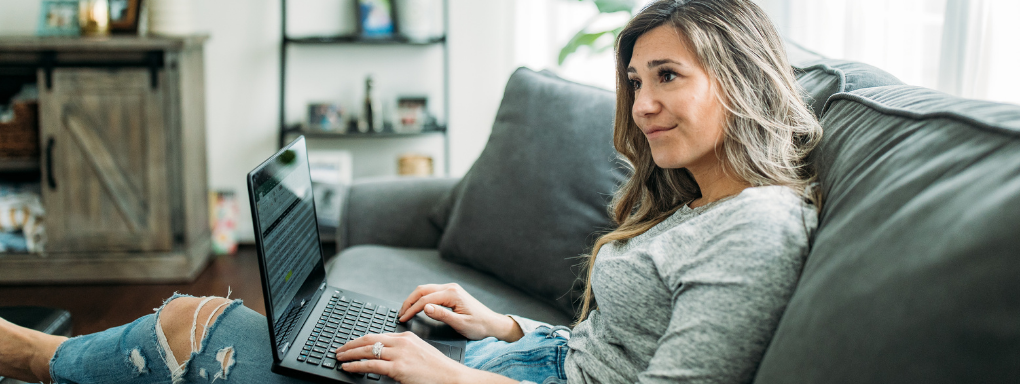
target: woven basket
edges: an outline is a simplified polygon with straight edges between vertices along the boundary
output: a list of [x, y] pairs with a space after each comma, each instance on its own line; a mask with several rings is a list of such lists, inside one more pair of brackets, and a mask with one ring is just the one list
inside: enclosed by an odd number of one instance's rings
[[39, 142], [38, 101], [26, 101], [24, 102], [17, 102], [13, 105], [14, 121], [0, 123], [0, 158], [25, 158], [38, 157], [40, 153]]
[[398, 174], [404, 176], [431, 176], [433, 173], [433, 161], [431, 157], [423, 155], [413, 154], [405, 154], [399, 157], [398, 166]]

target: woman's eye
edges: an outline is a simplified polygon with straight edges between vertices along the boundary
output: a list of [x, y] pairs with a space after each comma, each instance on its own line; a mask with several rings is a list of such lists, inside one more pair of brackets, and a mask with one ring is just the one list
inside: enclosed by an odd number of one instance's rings
[[640, 89], [641, 85], [641, 82], [637, 80], [631, 79], [630, 81], [629, 79], [632, 88], [635, 90]]
[[674, 80], [677, 76], [675, 73], [671, 72], [665, 72], [660, 75], [664, 82], [668, 82]]

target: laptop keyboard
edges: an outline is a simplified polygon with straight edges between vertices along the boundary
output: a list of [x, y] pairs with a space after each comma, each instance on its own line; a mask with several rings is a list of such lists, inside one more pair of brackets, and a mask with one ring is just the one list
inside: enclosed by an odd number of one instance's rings
[[[328, 369], [339, 369], [335, 356], [335, 351], [346, 342], [370, 333], [390, 333], [395, 331], [397, 326], [397, 310], [374, 304], [350, 299], [336, 291], [320, 316], [313, 331], [307, 340], [296, 360]], [[367, 374], [368, 379], [379, 380], [380, 376], [376, 374]]]

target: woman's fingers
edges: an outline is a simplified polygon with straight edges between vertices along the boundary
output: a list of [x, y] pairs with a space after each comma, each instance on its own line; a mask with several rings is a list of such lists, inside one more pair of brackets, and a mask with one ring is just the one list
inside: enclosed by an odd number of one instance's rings
[[398, 318], [402, 317], [406, 309], [415, 302], [422, 296], [426, 293], [422, 292], [425, 286], [420, 285], [413, 290], [405, 300], [402, 304], [398, 312]]
[[[336, 360], [341, 361], [348, 361], [366, 359], [375, 359], [373, 351], [373, 346], [369, 345], [350, 349], [336, 354]], [[379, 359], [388, 360], [393, 357], [392, 354], [387, 355], [386, 353], [382, 353]], [[384, 347], [384, 351], [389, 348]]]
[[393, 362], [382, 360], [365, 360], [363, 361], [353, 361], [344, 363], [341, 365], [343, 370], [348, 372], [367, 373], [375, 373], [391, 377], [394, 376], [392, 373]]
[[393, 346], [397, 344], [394, 340], [396, 334], [367, 334], [367, 335], [357, 338], [346, 343], [335, 351], [339, 354], [360, 347], [368, 346], [369, 348], [377, 342], [382, 342], [386, 346]]
[[375, 342], [369, 342], [365, 339], [371, 335], [367, 335], [347, 342], [336, 350], [336, 353], [339, 354], [355, 348], [373, 344]]
[[446, 309], [434, 304], [426, 304], [423, 309], [427, 316], [433, 319], [446, 323], [452, 322], [457, 323], [462, 319], [456, 317], [454, 312], [447, 310]]
[[442, 288], [442, 286], [435, 284], [427, 284], [425, 285], [420, 285], [415, 289], [403, 303], [398, 313], [398, 318], [403, 318], [406, 310], [412, 305], [418, 301], [421, 297], [434, 292]]
[[427, 304], [437, 304], [452, 307], [456, 306], [458, 299], [458, 297], [455, 291], [451, 289], [444, 289], [423, 296], [406, 309], [405, 313], [397, 319], [402, 322], [407, 321], [419, 312], [422, 311]]

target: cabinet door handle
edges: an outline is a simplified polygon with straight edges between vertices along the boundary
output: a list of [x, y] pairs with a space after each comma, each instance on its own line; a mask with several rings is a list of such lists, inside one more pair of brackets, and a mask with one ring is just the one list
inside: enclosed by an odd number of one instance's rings
[[53, 137], [49, 137], [47, 142], [46, 151], [45, 149], [46, 164], [47, 182], [51, 190], [55, 190], [57, 186], [53, 172], [53, 148], [55, 144], [55, 140]]

